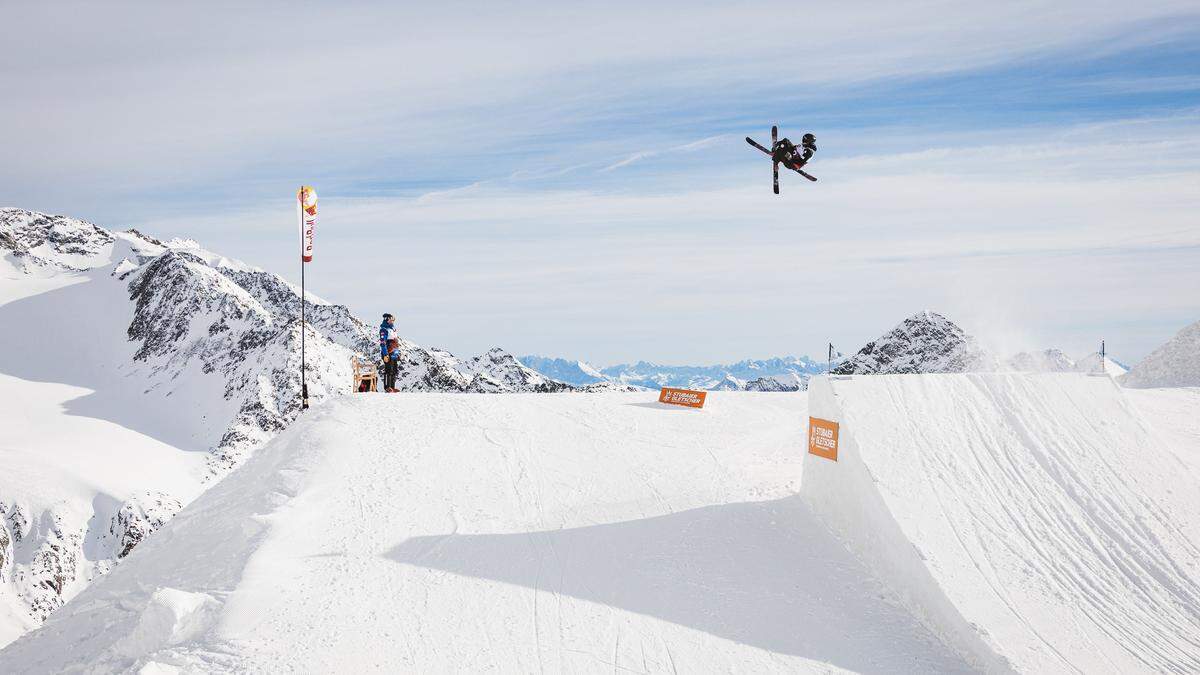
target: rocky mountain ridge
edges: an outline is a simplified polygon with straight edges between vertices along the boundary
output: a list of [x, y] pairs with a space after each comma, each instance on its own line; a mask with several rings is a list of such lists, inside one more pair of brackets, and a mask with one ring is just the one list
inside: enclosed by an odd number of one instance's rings
[[[70, 326], [78, 334], [64, 340], [71, 362], [50, 370], [9, 357], [0, 373], [31, 380], [86, 386], [123, 425], [141, 424], [156, 416], [170, 419], [187, 451], [207, 452], [208, 482], [224, 475], [300, 415], [300, 290], [279, 276], [212, 252], [189, 240], [161, 240], [134, 230], [118, 232], [70, 217], [6, 208], [0, 210], [0, 284], [69, 278], [69, 300], [35, 294], [3, 310], [12, 313], [43, 302], [54, 306], [31, 312], [32, 316], [76, 315], [88, 309], [103, 319]], [[0, 603], [9, 596], [33, 624], [39, 623], [89, 581], [102, 574], [183, 506], [185, 497], [160, 490], [149, 475], [143, 492], [127, 497], [80, 494], [75, 503], [31, 504], [4, 477], [16, 475], [0, 466]], [[406, 391], [473, 392], [559, 392], [573, 389], [529, 369], [500, 348], [467, 360], [403, 340], [397, 387]], [[346, 308], [309, 294], [305, 298], [306, 379], [312, 403], [351, 391], [351, 357], [373, 362], [378, 358], [377, 328], [357, 318]], [[25, 326], [24, 338], [42, 341], [47, 326]]]
[[926, 310], [907, 318], [889, 332], [870, 342], [855, 354], [833, 368], [832, 373], [839, 375], [868, 374], [949, 373], [997, 369], [998, 365], [996, 359], [979, 347], [975, 339], [963, 331], [959, 326], [940, 314]]

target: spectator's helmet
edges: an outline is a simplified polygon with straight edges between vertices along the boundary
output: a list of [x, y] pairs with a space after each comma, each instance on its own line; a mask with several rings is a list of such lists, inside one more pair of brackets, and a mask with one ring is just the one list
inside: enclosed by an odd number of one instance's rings
[[389, 321], [394, 319], [393, 315], [390, 313], [384, 313], [382, 317], [384, 320]]

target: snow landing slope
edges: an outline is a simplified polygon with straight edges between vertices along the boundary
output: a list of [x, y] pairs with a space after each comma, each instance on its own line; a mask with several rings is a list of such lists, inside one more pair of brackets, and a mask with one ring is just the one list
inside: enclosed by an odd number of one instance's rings
[[158, 665], [199, 672], [599, 672], [828, 671], [835, 668], [874, 672], [962, 672], [968, 665], [891, 598], [797, 497], [804, 447], [804, 396], [713, 392], [703, 410], [662, 407], [653, 391], [633, 394], [475, 396], [419, 394], [346, 396], [322, 404], [180, 513], [176, 518], [36, 631], [0, 651], [0, 672], [120, 671]]
[[806, 456], [802, 491], [806, 501], [891, 588], [903, 589], [904, 604], [959, 650], [990, 671], [1011, 667], [1023, 672], [1198, 672], [1200, 666], [1200, 483], [1109, 377], [1074, 374], [964, 374], [814, 379], [809, 391], [811, 415], [840, 423], [838, 461]]

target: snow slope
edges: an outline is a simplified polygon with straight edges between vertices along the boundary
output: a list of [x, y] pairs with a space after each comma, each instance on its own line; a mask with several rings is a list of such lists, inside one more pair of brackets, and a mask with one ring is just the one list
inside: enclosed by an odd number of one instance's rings
[[[207, 472], [204, 452], [187, 452], [164, 442], [143, 427], [121, 424], [121, 418], [97, 411], [98, 401], [86, 403], [95, 390], [56, 382], [32, 381], [0, 373], [0, 484], [0, 648], [33, 627], [117, 561], [151, 531], [199, 493]], [[74, 276], [24, 280], [23, 284], [0, 282], [0, 306], [28, 297], [60, 289], [67, 292], [85, 279]], [[56, 337], [50, 334], [40, 340], [50, 351], [43, 362], [44, 375], [61, 367], [86, 370], [74, 360], [89, 354], [88, 347], [56, 353]], [[27, 358], [17, 332], [8, 332], [4, 341], [4, 355]]]
[[102, 672], [171, 666], [202, 672], [437, 672], [516, 671], [757, 672], [853, 670], [902, 672], [962, 672], [968, 665], [891, 598], [797, 497], [803, 458], [805, 394], [712, 393], [704, 410], [666, 407], [645, 394], [469, 396], [418, 394], [350, 396], [327, 401], [248, 460], [40, 628], [0, 652], [0, 672], [49, 672], [75, 668]]
[[1152, 352], [1134, 366], [1120, 381], [1124, 386], [1141, 388], [1158, 387], [1200, 387], [1200, 320], [1184, 328], [1170, 340]]
[[1167, 446], [1192, 467], [1196, 476], [1200, 480], [1200, 387], [1183, 387], [1175, 388], [1158, 387], [1143, 389], [1126, 389], [1125, 394], [1138, 409], [1169, 442]]
[[1200, 664], [1200, 483], [1110, 377], [1075, 374], [965, 374], [814, 379], [809, 390], [811, 415], [841, 423], [838, 462], [807, 455], [802, 490], [805, 499], [891, 587], [902, 589], [905, 605], [980, 667], [1035, 672], [1197, 672]]

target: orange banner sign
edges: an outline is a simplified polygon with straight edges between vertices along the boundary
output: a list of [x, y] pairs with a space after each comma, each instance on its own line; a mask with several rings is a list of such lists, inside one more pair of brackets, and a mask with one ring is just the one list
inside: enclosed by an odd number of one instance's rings
[[663, 387], [660, 392], [659, 402], [664, 403], [697, 408], [702, 408], [704, 404], [706, 396], [706, 392], [672, 388], [668, 387]]
[[839, 423], [810, 416], [808, 440], [809, 448], [809, 453], [837, 462]]

